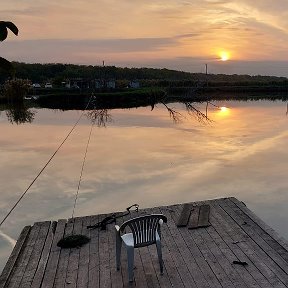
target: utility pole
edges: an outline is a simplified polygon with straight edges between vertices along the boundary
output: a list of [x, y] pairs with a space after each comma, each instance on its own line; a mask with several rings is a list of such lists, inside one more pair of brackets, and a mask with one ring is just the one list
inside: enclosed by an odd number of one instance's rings
[[206, 85], [208, 88], [208, 64], [205, 64], [205, 68], [206, 80]]

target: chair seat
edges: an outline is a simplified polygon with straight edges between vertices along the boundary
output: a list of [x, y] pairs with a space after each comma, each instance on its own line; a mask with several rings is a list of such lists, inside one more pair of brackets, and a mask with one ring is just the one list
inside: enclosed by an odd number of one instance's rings
[[128, 233], [121, 236], [121, 237], [123, 241], [126, 246], [134, 247], [134, 240], [133, 235], [132, 233]]
[[[122, 235], [121, 236], [121, 237], [123, 241], [126, 246], [134, 247], [135, 246], [134, 241], [133, 233], [127, 233]], [[148, 245], [148, 243], [142, 246], [147, 246], [150, 245], [155, 244], [155, 241], [152, 242], [150, 240]], [[156, 241], [160, 240], [160, 238], [158, 233], [156, 230]], [[140, 245], [141, 248], [142, 245]]]

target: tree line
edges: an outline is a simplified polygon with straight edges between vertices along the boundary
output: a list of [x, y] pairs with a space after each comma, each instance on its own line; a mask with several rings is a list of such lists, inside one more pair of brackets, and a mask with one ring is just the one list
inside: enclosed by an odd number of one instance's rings
[[[14, 77], [22, 79], [29, 79], [34, 83], [55, 82], [56, 84], [71, 78], [94, 79], [134, 80], [141, 81], [143, 86], [175, 86], [182, 87], [202, 85], [216, 86], [247, 85], [288, 85], [288, 80], [286, 77], [266, 76], [256, 75], [258, 76], [243, 75], [207, 74], [201, 73], [192, 73], [167, 69], [145, 68], [125, 68], [113, 66], [103, 66], [81, 65], [54, 63], [46, 64], [30, 64], [18, 62], [11, 62], [15, 70]], [[11, 76], [8, 71], [0, 70], [0, 83], [2, 84]]]

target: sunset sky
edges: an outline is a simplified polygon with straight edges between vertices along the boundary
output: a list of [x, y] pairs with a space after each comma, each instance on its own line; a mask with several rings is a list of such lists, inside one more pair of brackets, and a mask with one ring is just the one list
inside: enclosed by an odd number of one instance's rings
[[[1, 1], [0, 20], [11, 21], [17, 25], [20, 31], [18, 38], [11, 33], [7, 39], [0, 44], [0, 55], [11, 60], [33, 63], [67, 63], [101, 65], [104, 59], [107, 65], [131, 67], [144, 67], [167, 68], [193, 72], [204, 72], [206, 63], [210, 73], [245, 74], [253, 74], [288, 76], [288, 0], [282, 0], [229, 0], [121, 0], [48, 0], [4, 0]], [[228, 57], [229, 61], [221, 61], [219, 56], [225, 52]]]

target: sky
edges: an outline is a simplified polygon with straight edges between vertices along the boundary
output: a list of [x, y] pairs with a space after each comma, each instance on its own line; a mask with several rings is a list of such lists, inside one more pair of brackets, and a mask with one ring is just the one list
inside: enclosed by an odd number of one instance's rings
[[[69, 63], [91, 65], [102, 65], [102, 60], [107, 65], [112, 65], [124, 67], [144, 67], [165, 68], [191, 72], [205, 72], [205, 63], [209, 73], [213, 73], [288, 76], [288, 0], [189, 0], [80, 0], [1, 0], [0, 15], [0, 20], [11, 21], [20, 29], [17, 37], [11, 33], [7, 39], [0, 44], [0, 55], [10, 60], [31, 63]], [[220, 61], [221, 53], [226, 53], [227, 61]]]

